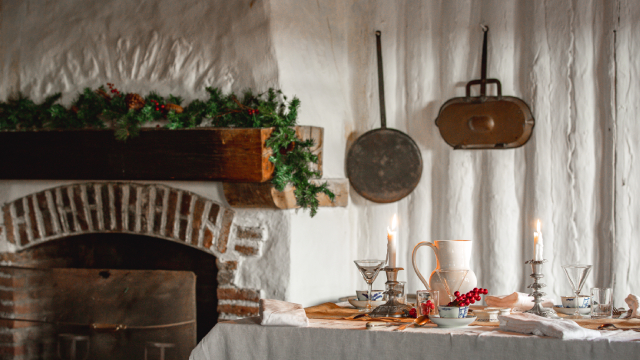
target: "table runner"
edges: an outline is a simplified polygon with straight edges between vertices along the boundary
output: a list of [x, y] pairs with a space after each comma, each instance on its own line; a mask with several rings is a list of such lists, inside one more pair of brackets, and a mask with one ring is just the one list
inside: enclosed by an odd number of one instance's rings
[[[371, 318], [365, 315], [358, 310], [353, 308], [347, 308], [341, 307], [333, 303], [328, 302], [304, 309], [309, 319], [326, 319], [356, 321], [382, 321], [395, 322], [412, 323], [414, 318]], [[640, 328], [640, 319], [572, 319], [579, 325], [585, 328], [595, 330], [601, 325], [607, 323], [613, 324], [620, 329]], [[474, 326], [499, 327], [499, 322], [483, 322], [475, 321], [469, 325]], [[425, 324], [425, 327], [436, 327], [435, 323]], [[476, 306], [472, 309], [480, 309], [485, 308], [482, 306]], [[566, 318], [569, 315], [559, 314], [560, 317]], [[360, 315], [361, 317], [355, 318]]]

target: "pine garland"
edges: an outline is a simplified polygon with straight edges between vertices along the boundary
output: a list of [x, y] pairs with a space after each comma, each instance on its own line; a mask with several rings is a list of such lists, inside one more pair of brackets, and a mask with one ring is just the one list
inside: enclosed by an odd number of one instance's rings
[[311, 179], [320, 177], [320, 173], [310, 169], [310, 163], [317, 164], [319, 158], [310, 151], [314, 140], [301, 141], [296, 138], [294, 129], [301, 100], [295, 97], [288, 101], [281, 91], [270, 88], [266, 93], [255, 94], [248, 89], [239, 99], [234, 93], [224, 95], [219, 88], [206, 87], [210, 99], [193, 101], [183, 108], [182, 98], [171, 95], [165, 98], [153, 92], [144, 97], [131, 93], [123, 96], [112, 84], [108, 84], [108, 90], [103, 86], [94, 90], [87, 88], [75, 99], [69, 109], [56, 103], [61, 97], [60, 93], [47, 97], [40, 105], [20, 94], [0, 103], [0, 130], [15, 130], [108, 128], [105, 120], [113, 123], [116, 139], [123, 141], [138, 135], [142, 124], [152, 121], [166, 119], [168, 123], [167, 128], [172, 129], [192, 128], [205, 125], [214, 127], [249, 128], [274, 127], [274, 131], [266, 143], [275, 153], [269, 159], [275, 166], [273, 183], [280, 192], [289, 184], [295, 187], [294, 193], [299, 207], [310, 209], [311, 218], [316, 215], [318, 206], [317, 194], [324, 193], [333, 201], [334, 195], [328, 188], [326, 182], [320, 185], [311, 184]]

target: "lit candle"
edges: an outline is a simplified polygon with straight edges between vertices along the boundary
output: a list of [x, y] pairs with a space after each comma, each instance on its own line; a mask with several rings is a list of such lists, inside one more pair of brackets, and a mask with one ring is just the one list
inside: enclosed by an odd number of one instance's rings
[[387, 236], [388, 244], [387, 249], [387, 253], [389, 261], [388, 267], [396, 267], [396, 254], [397, 232], [397, 217], [395, 213], [392, 219], [391, 229], [387, 228], [388, 235]]
[[544, 259], [543, 254], [543, 239], [542, 237], [540, 221], [538, 219], [537, 224], [537, 230], [534, 234], [534, 260], [538, 261], [542, 261]]

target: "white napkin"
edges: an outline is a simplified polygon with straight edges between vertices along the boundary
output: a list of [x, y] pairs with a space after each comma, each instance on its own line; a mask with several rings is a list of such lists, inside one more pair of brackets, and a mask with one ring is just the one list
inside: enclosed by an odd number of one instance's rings
[[593, 339], [598, 338], [602, 335], [599, 331], [582, 328], [576, 322], [566, 319], [550, 319], [527, 313], [515, 313], [510, 315], [498, 316], [500, 324], [499, 326], [500, 330], [542, 336], [549, 336], [565, 340], [572, 339]]
[[303, 308], [302, 305], [278, 300], [268, 299], [260, 299], [259, 304], [259, 315], [261, 319], [261, 325], [290, 326], [301, 327], [305, 327], [309, 326], [309, 321]]
[[625, 301], [629, 307], [632, 312], [629, 318], [640, 318], [640, 315], [638, 307], [639, 307], [639, 300], [637, 296], [633, 294], [629, 294]]
[[[514, 292], [514, 293], [507, 295], [489, 296], [485, 296], [485, 301], [488, 306], [493, 307], [507, 307], [511, 308], [515, 310], [524, 311], [531, 309], [534, 305], [532, 296], [531, 298], [528, 294], [519, 292]], [[551, 308], [555, 304], [550, 300], [545, 298], [543, 301], [542, 306]]]

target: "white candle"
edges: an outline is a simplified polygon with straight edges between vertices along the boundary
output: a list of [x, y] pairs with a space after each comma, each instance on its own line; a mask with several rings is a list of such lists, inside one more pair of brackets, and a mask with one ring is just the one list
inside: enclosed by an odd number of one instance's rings
[[544, 259], [543, 252], [543, 239], [542, 237], [540, 221], [538, 219], [537, 224], [537, 230], [534, 234], [534, 260], [538, 261], [542, 261]]
[[391, 229], [388, 226], [387, 231], [388, 233], [387, 238], [388, 242], [387, 247], [387, 254], [389, 261], [388, 267], [396, 267], [396, 255], [397, 233], [397, 217], [394, 213], [394, 216], [392, 220]]

